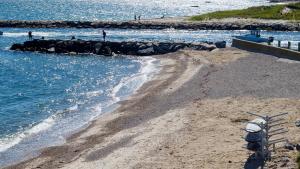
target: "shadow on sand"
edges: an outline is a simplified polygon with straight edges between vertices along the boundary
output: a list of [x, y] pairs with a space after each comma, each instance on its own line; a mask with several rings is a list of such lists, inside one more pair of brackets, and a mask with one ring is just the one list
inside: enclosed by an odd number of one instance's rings
[[263, 169], [265, 165], [265, 161], [264, 160], [260, 158], [256, 158], [255, 155], [256, 154], [252, 154], [247, 160], [244, 166], [244, 169], [259, 169], [259, 168]]

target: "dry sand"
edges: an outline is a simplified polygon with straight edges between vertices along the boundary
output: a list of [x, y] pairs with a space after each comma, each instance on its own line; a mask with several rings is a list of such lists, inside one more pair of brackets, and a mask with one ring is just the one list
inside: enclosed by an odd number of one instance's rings
[[[153, 80], [145, 84], [137, 93], [128, 100], [121, 103], [121, 107], [115, 112], [103, 115], [86, 129], [74, 135], [64, 145], [46, 149], [38, 157], [8, 168], [28, 169], [33, 168], [97, 169], [101, 168], [110, 169], [117, 169], [160, 168], [164, 169], [195, 168], [213, 169], [228, 168], [256, 168], [247, 164], [247, 159], [251, 154], [241, 147], [246, 143], [241, 137], [245, 134], [241, 129], [245, 126], [246, 121], [254, 118], [245, 113], [249, 111], [264, 114], [276, 114], [280, 112], [290, 112], [287, 119], [289, 123], [283, 126], [289, 128], [289, 133], [285, 135], [291, 142], [300, 143], [299, 128], [295, 127], [294, 122], [299, 117], [300, 105], [300, 63], [283, 60], [266, 55], [247, 52], [231, 48], [209, 52], [199, 51], [180, 51], [174, 54], [169, 54], [156, 57], [161, 60], [162, 70]], [[285, 150], [278, 145], [277, 153], [273, 155], [272, 161], [267, 163], [268, 168], [296, 168], [295, 159], [297, 152]]]

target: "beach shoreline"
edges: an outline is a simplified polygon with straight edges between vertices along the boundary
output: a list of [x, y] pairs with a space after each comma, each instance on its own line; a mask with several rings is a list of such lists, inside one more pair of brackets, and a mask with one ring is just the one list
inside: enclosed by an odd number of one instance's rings
[[[11, 165], [33, 158], [37, 157], [40, 153], [41, 149], [53, 146], [64, 144], [67, 138], [89, 126], [97, 117], [107, 113], [113, 112], [114, 110], [118, 108], [118, 103], [126, 98], [132, 94], [134, 94], [138, 88], [150, 79], [154, 75], [160, 70], [158, 67], [159, 65], [158, 60], [152, 57], [146, 56], [132, 59], [136, 62], [140, 64], [138, 72], [127, 77], [123, 77], [119, 83], [111, 89], [111, 99], [108, 104], [108, 102], [99, 102], [107, 105], [101, 107], [101, 111], [99, 104], [94, 107], [91, 111], [92, 117], [89, 113], [85, 115], [90, 119], [82, 122], [77, 123], [77, 127], [65, 126], [67, 130], [61, 133], [61, 131], [49, 134], [48, 140], [52, 139], [48, 143], [40, 139], [40, 135], [47, 136], [46, 132], [50, 133], [49, 130], [55, 125], [61, 125], [60, 121], [58, 121], [62, 119], [55, 119], [52, 115], [37, 125], [25, 131], [5, 142], [1, 145], [2, 147], [0, 157], [4, 160], [0, 162], [0, 168]], [[131, 59], [132, 56], [116, 56], [120, 58], [112, 58], [115, 59]], [[76, 111], [77, 105], [69, 109], [65, 109], [65, 111], [74, 112]], [[37, 144], [36, 148], [30, 150], [26, 150], [26, 147], [35, 147], [36, 143]], [[26, 152], [20, 153], [16, 151], [21, 150], [24, 148]], [[54, 134], [58, 136], [54, 139], [52, 135], [54, 135]], [[127, 88], [125, 93], [123, 88]], [[99, 94], [90, 92], [92, 93], [87, 94]], [[135, 82], [139, 80], [139, 84]]]
[[[150, 87], [155, 82], [158, 77], [153, 77], [155, 78], [151, 80], [142, 85], [143, 86], [134, 93], [136, 94], [134, 94], [127, 99], [123, 101], [118, 102], [117, 105], [117, 110], [100, 115], [97, 119], [90, 122], [90, 124], [84, 127], [80, 130], [74, 134], [73, 134], [66, 139], [66, 143], [63, 146], [77, 139], [81, 139], [79, 137], [85, 133], [90, 129], [97, 125], [97, 123], [98, 123], [104, 119], [108, 118], [109, 119], [115, 117], [113, 116], [118, 116], [118, 114], [121, 110], [123, 107], [127, 107], [128, 102], [133, 102], [137, 99], [141, 97], [144, 97], [144, 90], [152, 90], [150, 89], [146, 89]], [[41, 151], [40, 155], [31, 159], [4, 167], [5, 168], [21, 168], [26, 167], [22, 164], [30, 163], [36, 159], [38, 159], [42, 158], [48, 154], [52, 154], [52, 153], [56, 148], [49, 147], [42, 150]], [[169, 69], [165, 67], [174, 66], [179, 66], [175, 62], [173, 58], [166, 62], [173, 62], [169, 65], [165, 63], [161, 66], [163, 67], [157, 69]], [[165, 60], [169, 60], [167, 59], [163, 59], [163, 57], [161, 56], [151, 56], [160, 61]], [[112, 130], [113, 133], [109, 132], [108, 134], [105, 134], [102, 136], [107, 137], [112, 134], [117, 132], [119, 131], [116, 131]], [[59, 154], [63, 152], [64, 151], [61, 151], [55, 155], [52, 157], [57, 157], [57, 154]], [[159, 76], [162, 74], [160, 71], [159, 75], [153, 75], [155, 76]], [[53, 166], [49, 166], [49, 168], [56, 168]], [[78, 150], [75, 150], [75, 151], [77, 155]], [[160, 70], [163, 71], [167, 71], [165, 70]]]
[[[160, 73], [141, 87], [136, 93], [127, 100], [121, 102], [119, 108], [111, 113], [104, 114], [85, 129], [71, 136], [64, 145], [46, 148], [38, 157], [6, 168], [6, 169], [53, 168], [85, 168], [89, 169], [97, 168], [240, 168], [247, 166], [249, 154], [242, 146], [245, 142], [241, 138], [243, 131], [239, 129], [244, 126], [246, 121], [252, 119], [244, 112], [253, 111], [260, 113], [275, 114], [279, 112], [289, 112], [288, 123], [284, 127], [288, 128], [289, 132], [286, 136], [292, 143], [299, 142], [297, 129], [294, 125], [300, 105], [300, 90], [296, 87], [300, 81], [297, 71], [300, 66], [299, 62], [290, 62], [267, 55], [248, 52], [233, 48], [217, 49], [210, 52], [202, 51], [185, 50], [156, 57], [162, 65]], [[279, 147], [271, 162], [267, 162], [270, 168], [295, 168], [295, 151], [288, 151]], [[280, 81], [276, 79], [285, 79]]]

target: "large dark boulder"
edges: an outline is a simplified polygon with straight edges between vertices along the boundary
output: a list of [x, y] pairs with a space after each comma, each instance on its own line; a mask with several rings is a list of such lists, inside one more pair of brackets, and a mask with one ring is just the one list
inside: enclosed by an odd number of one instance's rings
[[87, 41], [78, 39], [68, 40], [38, 40], [36, 39], [31, 41], [27, 41], [22, 44], [16, 44], [12, 45], [11, 50], [34, 51], [38, 51], [48, 53], [94, 53], [99, 55], [112, 56], [113, 54], [128, 55], [136, 55], [145, 56], [163, 54], [177, 51], [184, 48], [198, 50], [208, 50], [210, 51], [216, 48], [215, 46], [207, 43], [193, 43], [159, 42], [111, 42], [91, 41]]
[[21, 44], [13, 44], [10, 49], [11, 50], [23, 50], [24, 46]]
[[215, 43], [215, 46], [218, 48], [226, 48], [226, 41], [219, 41]]
[[171, 52], [170, 51], [170, 43], [162, 42], [158, 43], [158, 44], [154, 46], [154, 51], [155, 49], [156, 54], [163, 54]]
[[109, 46], [105, 46], [102, 50], [102, 55], [107, 56], [113, 56], [113, 53]]
[[143, 56], [147, 56], [155, 54], [155, 52], [153, 48], [154, 47], [147, 47], [149, 48], [142, 49], [137, 51], [137, 54]]

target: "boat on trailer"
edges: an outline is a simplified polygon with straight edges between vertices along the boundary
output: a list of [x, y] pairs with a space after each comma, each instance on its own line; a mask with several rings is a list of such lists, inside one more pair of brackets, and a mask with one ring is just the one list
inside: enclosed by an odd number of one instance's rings
[[250, 34], [248, 34], [241, 36], [234, 36], [235, 38], [243, 40], [255, 42], [260, 43], [264, 43], [264, 42], [268, 43], [273, 41], [275, 39], [272, 37], [266, 38], [262, 38], [260, 34], [261, 31], [259, 30], [252, 30], [251, 29]]

